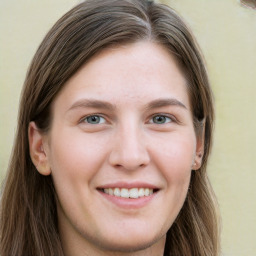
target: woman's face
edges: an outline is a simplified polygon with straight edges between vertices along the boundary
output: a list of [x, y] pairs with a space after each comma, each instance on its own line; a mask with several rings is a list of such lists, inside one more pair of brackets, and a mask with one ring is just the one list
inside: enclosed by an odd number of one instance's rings
[[58, 198], [57, 206], [60, 234], [67, 250], [81, 252], [83, 247], [101, 251], [122, 251], [139, 250], [164, 243], [165, 235], [180, 211], [186, 197], [190, 180], [191, 170], [199, 167], [193, 167], [200, 144], [196, 139], [185, 79], [171, 55], [161, 46], [148, 42], [138, 43], [106, 50], [93, 58], [70, 79], [55, 100], [52, 107], [53, 119], [50, 132], [43, 138], [43, 147], [52, 175]]

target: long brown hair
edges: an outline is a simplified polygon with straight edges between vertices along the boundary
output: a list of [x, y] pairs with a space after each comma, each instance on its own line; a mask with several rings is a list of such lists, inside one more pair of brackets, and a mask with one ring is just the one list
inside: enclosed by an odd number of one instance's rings
[[42, 176], [38, 172], [30, 159], [28, 139], [28, 128], [29, 122], [34, 121], [43, 132], [47, 132], [50, 128], [51, 122], [51, 104], [67, 80], [73, 75], [94, 55], [103, 49], [112, 46], [126, 44], [146, 40], [161, 44], [175, 57], [187, 81], [188, 90], [196, 132], [199, 133], [203, 125], [205, 133], [203, 162], [200, 170], [192, 171], [191, 182], [186, 200], [176, 220], [168, 231], [164, 256], [217, 256], [219, 251], [219, 236], [215, 197], [208, 179], [206, 171], [207, 161], [211, 147], [214, 113], [212, 95], [204, 63], [198, 47], [190, 31], [180, 17], [170, 7], [145, 0], [88, 0], [78, 5], [63, 16], [48, 33], [39, 47], [32, 61], [26, 77], [20, 104], [17, 134], [7, 175], [2, 192], [0, 215], [0, 256], [26, 256], [30, 255], [41, 256], [64, 256], [58, 232], [55, 193], [51, 176]]

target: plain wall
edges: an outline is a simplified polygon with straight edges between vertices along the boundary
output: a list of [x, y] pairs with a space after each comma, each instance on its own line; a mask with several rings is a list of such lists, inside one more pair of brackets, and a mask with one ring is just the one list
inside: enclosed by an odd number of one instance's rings
[[[224, 256], [256, 256], [256, 166], [255, 162], [256, 156], [256, 123], [255, 119], [256, 99], [256, 10], [245, 8], [236, 0], [169, 0], [159, 1], [170, 5], [182, 15], [194, 32], [204, 53], [209, 72], [210, 79], [215, 96], [216, 108], [216, 117], [215, 138], [212, 156], [210, 160], [209, 171], [210, 177], [218, 198], [222, 219], [222, 250]], [[0, 178], [3, 179], [7, 167], [15, 133], [19, 96], [28, 66], [37, 48], [43, 37], [57, 19], [79, 1], [75, 0], [0, 0], [0, 105]]]

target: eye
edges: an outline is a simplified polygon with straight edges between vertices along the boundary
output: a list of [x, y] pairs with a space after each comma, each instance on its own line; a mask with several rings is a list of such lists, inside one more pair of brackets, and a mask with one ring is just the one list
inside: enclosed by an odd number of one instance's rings
[[101, 117], [103, 116], [95, 115], [90, 115], [92, 116], [88, 116], [81, 121], [91, 124], [101, 124], [106, 122], [105, 118]]
[[150, 121], [150, 123], [159, 124], [164, 124], [169, 123], [173, 121], [170, 117], [163, 115], [155, 115]]

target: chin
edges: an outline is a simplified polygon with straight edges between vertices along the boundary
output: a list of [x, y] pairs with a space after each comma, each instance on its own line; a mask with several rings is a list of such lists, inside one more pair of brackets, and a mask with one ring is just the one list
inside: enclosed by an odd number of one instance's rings
[[105, 239], [101, 239], [97, 241], [93, 241], [96, 246], [101, 247], [101, 250], [108, 251], [112, 251], [118, 253], [130, 252], [130, 253], [139, 251], [144, 250], [153, 246], [159, 242], [163, 240], [163, 244], [165, 241], [166, 235], [148, 236], [145, 233], [144, 235], [140, 234], [135, 235], [137, 234], [130, 235], [128, 236], [124, 234], [124, 236], [117, 235], [114, 237], [112, 236]]
[[113, 251], [113, 247], [115, 252], [131, 252], [135, 252], [139, 251], [144, 250], [151, 247], [155, 244], [161, 239], [159, 237], [158, 239], [148, 240], [144, 240], [140, 239], [139, 241], [134, 239], [123, 241], [116, 241], [114, 244], [113, 241], [111, 243], [105, 244], [105, 247], [102, 243], [102, 245], [106, 251]]

